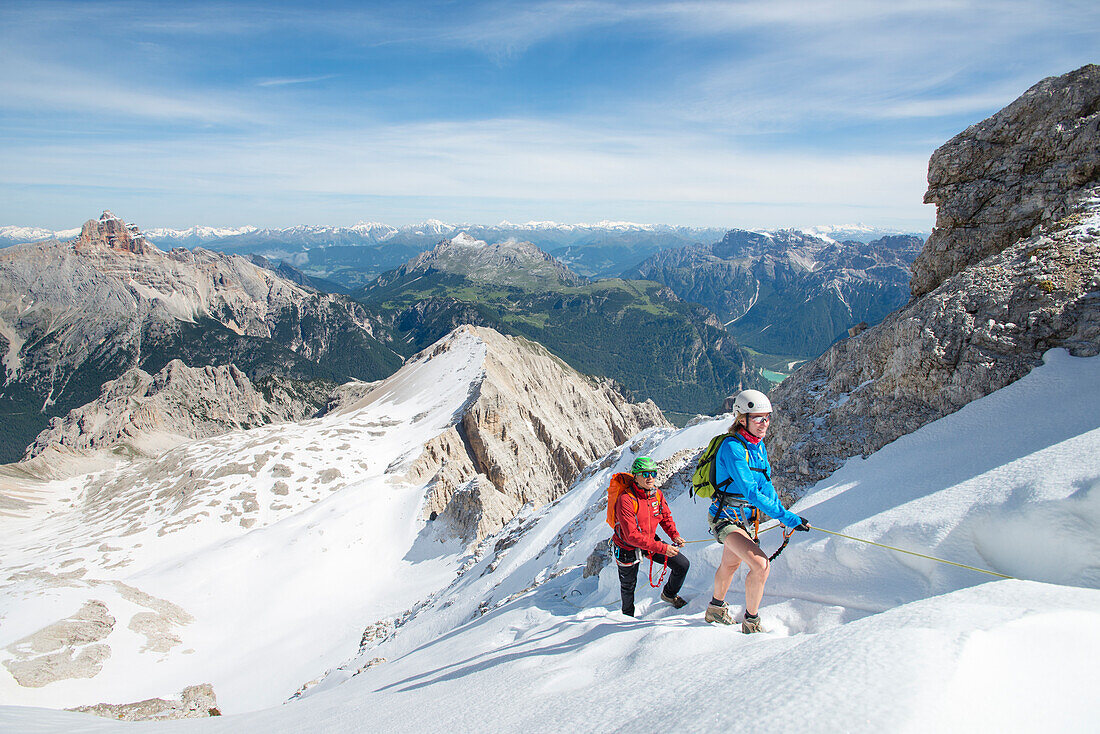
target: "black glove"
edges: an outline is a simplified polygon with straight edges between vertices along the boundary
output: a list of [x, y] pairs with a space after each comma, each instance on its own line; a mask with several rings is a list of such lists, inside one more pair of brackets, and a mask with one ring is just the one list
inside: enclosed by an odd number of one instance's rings
[[799, 531], [810, 531], [811, 527], [807, 520], [800, 516], [800, 524], [794, 527], [794, 530]]

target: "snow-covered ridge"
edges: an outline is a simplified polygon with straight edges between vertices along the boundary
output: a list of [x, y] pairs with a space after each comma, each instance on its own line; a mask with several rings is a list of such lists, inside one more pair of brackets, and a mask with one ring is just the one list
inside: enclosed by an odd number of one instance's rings
[[31, 242], [52, 239], [67, 240], [76, 237], [80, 232], [80, 228], [61, 230], [55, 231], [37, 227], [29, 227], [13, 225], [0, 226], [0, 240], [10, 240], [14, 242]]
[[143, 232], [147, 237], [155, 240], [160, 239], [187, 239], [210, 240], [240, 235], [258, 231], [257, 227], [253, 226], [235, 227], [218, 227], [195, 226], [182, 230], [176, 230], [164, 228], [155, 228]]

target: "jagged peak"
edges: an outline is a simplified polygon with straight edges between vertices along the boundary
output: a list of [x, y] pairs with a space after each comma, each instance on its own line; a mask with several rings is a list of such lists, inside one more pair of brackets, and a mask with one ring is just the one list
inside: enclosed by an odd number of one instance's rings
[[129, 224], [106, 209], [98, 220], [89, 220], [85, 222], [75, 243], [77, 251], [92, 248], [104, 248], [116, 251], [144, 254], [150, 247], [137, 225]]

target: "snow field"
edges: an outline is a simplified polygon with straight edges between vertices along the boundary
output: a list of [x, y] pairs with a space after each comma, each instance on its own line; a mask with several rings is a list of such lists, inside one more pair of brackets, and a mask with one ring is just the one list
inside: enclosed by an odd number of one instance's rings
[[[115, 622], [108, 635], [95, 642], [111, 647], [100, 676], [56, 681], [38, 689], [22, 686], [0, 668], [0, 702], [58, 706], [101, 700], [121, 702], [176, 695], [184, 686], [211, 681], [225, 711], [242, 711], [280, 704], [305, 684], [356, 651], [366, 623], [398, 614], [453, 578], [462, 549], [439, 549], [433, 557], [417, 562], [404, 558], [422, 530], [417, 518], [423, 488], [394, 480], [417, 455], [424, 442], [447, 427], [481, 373], [485, 348], [473, 335], [465, 335], [441, 358], [412, 362], [367, 397], [337, 414], [299, 424], [272, 426], [186, 444], [170, 457], [119, 467], [108, 472], [109, 487], [119, 487], [110, 507], [88, 501], [85, 475], [51, 488], [53, 500], [28, 519], [11, 519], [0, 569], [18, 574], [0, 585], [0, 660], [37, 654], [28, 644], [13, 650], [17, 642], [58, 618], [59, 608], [75, 614], [89, 599], [104, 602]], [[170, 626], [177, 643], [167, 651], [153, 653], [129, 627], [140, 609], [112, 590], [117, 580], [186, 610], [187, 621]], [[194, 484], [182, 505], [173, 495], [181, 465]], [[148, 488], [165, 484], [166, 501]], [[57, 500], [67, 493], [78, 498], [70, 504]], [[326, 471], [332, 472], [329, 484], [317, 479]]]

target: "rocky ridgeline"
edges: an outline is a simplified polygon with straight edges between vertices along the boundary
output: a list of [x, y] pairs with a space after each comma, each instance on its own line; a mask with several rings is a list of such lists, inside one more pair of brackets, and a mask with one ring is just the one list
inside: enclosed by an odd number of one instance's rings
[[915, 298], [929, 292], [946, 278], [1026, 237], [1038, 234], [1040, 226], [1051, 227], [1072, 211], [1090, 185], [1100, 179], [1100, 102], [1100, 65], [1089, 65], [1068, 74], [1042, 80], [1002, 111], [960, 133], [932, 154], [928, 175], [929, 188], [923, 201], [937, 204], [937, 224], [912, 269], [911, 292]]
[[584, 467], [646, 427], [668, 424], [654, 403], [630, 404], [608, 381], [581, 375], [536, 343], [518, 337], [506, 337], [490, 329], [465, 326], [413, 359], [428, 359], [451, 348], [459, 334], [473, 333], [487, 345], [483, 376], [452, 427], [428, 443], [406, 476], [409, 482], [430, 482], [423, 515], [443, 521], [453, 534], [468, 542], [481, 539], [501, 529], [526, 502], [539, 506], [562, 496]]
[[296, 421], [311, 416], [328, 397], [328, 392], [315, 383], [293, 383], [275, 378], [265, 381], [266, 392], [258, 391], [248, 377], [234, 366], [191, 368], [179, 360], [174, 360], [154, 376], [136, 368], [105, 384], [98, 399], [51, 421], [50, 428], [41, 433], [27, 451], [26, 459], [46, 455], [38, 464], [57, 463], [47, 455], [55, 452], [76, 453], [125, 447], [129, 453], [153, 457], [186, 440], [216, 436], [231, 430], [246, 429], [274, 422]]
[[[874, 327], [839, 343], [778, 386], [771, 394], [776, 410], [769, 449], [780, 485], [792, 493], [830, 474], [850, 456], [864, 455], [1022, 377], [1041, 362], [1043, 352], [1059, 346], [1080, 357], [1100, 354], [1100, 169], [1081, 162], [1100, 149], [1100, 67], [1092, 66], [1037, 85], [1010, 106], [949, 142], [934, 155], [930, 169], [930, 196], [938, 203], [939, 223], [956, 222], [950, 231], [937, 228], [923, 250], [912, 280], [918, 297]], [[997, 196], [990, 196], [990, 171], [1001, 177]], [[943, 171], [953, 171], [954, 184], [945, 187]], [[994, 129], [1000, 142], [995, 147], [986, 143]], [[1048, 222], [1046, 212], [1061, 212], [1060, 219]], [[975, 211], [968, 221], [952, 213]], [[986, 150], [987, 159], [977, 159], [975, 150]], [[980, 170], [967, 169], [980, 161]]]
[[104, 703], [91, 706], [74, 707], [69, 710], [121, 721], [158, 721], [208, 717], [221, 715], [213, 689], [210, 683], [186, 687], [177, 699], [167, 699], [155, 698], [127, 704], [112, 704]]

